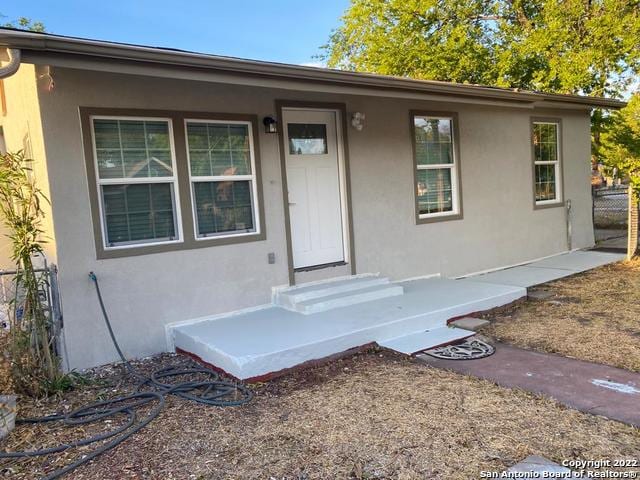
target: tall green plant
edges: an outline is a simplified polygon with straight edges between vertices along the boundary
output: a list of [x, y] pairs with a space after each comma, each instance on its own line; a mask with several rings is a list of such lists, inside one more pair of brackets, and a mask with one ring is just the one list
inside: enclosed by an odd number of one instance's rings
[[15, 263], [17, 273], [15, 279], [16, 296], [14, 302], [9, 335], [9, 346], [13, 381], [17, 392], [35, 396], [39, 396], [46, 393], [56, 385], [60, 377], [59, 359], [55, 353], [55, 345], [47, 307], [40, 295], [44, 279], [37, 272], [33, 262], [34, 257], [43, 254], [43, 234], [42, 225], [44, 213], [41, 207], [43, 201], [48, 201], [36, 184], [31, 169], [32, 160], [25, 158], [23, 152], [0, 154], [0, 212], [12, 244], [12, 259]]

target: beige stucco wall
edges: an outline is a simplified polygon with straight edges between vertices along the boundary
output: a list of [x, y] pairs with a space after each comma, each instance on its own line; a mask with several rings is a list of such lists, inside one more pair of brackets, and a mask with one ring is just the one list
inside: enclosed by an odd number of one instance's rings
[[[87, 273], [94, 270], [99, 276], [106, 304], [126, 355], [143, 356], [165, 349], [164, 324], [269, 302], [271, 286], [287, 284], [287, 270], [280, 162], [276, 135], [260, 134], [260, 142], [267, 239], [259, 242], [96, 261], [78, 111], [78, 106], [192, 110], [257, 114], [259, 118], [275, 113], [274, 99], [345, 102], [349, 112], [366, 112], [366, 126], [361, 132], [348, 128], [352, 194], [353, 228], [358, 272], [378, 272], [399, 279], [435, 273], [452, 276], [513, 264], [567, 250], [564, 208], [533, 210], [532, 175], [529, 138], [530, 116], [562, 116], [564, 139], [565, 198], [573, 201], [573, 248], [593, 245], [589, 182], [589, 116], [587, 112], [552, 111], [309, 93], [89, 72], [59, 68], [55, 70], [56, 89], [52, 92], [39, 92], [49, 167], [67, 344], [71, 368], [86, 367], [115, 359]], [[409, 109], [458, 111], [459, 120], [464, 220], [416, 225], [414, 215], [413, 179]], [[267, 264], [267, 253], [276, 253], [276, 264]]]
[[[4, 86], [6, 106], [6, 115], [0, 117], [0, 123], [2, 127], [7, 151], [12, 152], [23, 150], [26, 156], [33, 159], [31, 166], [35, 180], [45, 196], [50, 199], [50, 193], [41, 120], [38, 99], [38, 87], [36, 66], [28, 64], [22, 64], [16, 74], [3, 80]], [[49, 262], [56, 262], [56, 253], [51, 206], [45, 201], [42, 205], [45, 215], [42, 226], [44, 233], [43, 237], [45, 254]], [[10, 240], [6, 237], [7, 231], [5, 225], [0, 225], [0, 268], [13, 268], [13, 264], [10, 259], [11, 251]]]

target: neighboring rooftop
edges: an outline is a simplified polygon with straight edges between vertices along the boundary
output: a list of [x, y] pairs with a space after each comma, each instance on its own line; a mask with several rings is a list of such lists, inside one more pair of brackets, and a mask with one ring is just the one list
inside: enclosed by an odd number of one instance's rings
[[44, 58], [54, 61], [71, 56], [77, 59], [101, 59], [105, 61], [131, 62], [172, 67], [180, 67], [274, 79], [289, 80], [363, 88], [476, 98], [481, 98], [547, 106], [562, 104], [569, 106], [598, 107], [618, 109], [626, 106], [625, 102], [609, 98], [546, 93], [494, 87], [391, 76], [254, 60], [200, 53], [161, 47], [154, 47], [96, 40], [5, 28], [0, 28], [0, 47], [21, 50], [23, 62], [36, 64]]

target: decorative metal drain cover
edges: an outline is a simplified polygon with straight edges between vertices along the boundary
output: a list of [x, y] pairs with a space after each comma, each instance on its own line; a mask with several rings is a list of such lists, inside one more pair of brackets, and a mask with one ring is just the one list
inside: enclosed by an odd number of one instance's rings
[[477, 339], [470, 338], [461, 343], [432, 349], [420, 352], [436, 358], [448, 360], [470, 360], [484, 358], [489, 356], [495, 353], [495, 347], [487, 343]]

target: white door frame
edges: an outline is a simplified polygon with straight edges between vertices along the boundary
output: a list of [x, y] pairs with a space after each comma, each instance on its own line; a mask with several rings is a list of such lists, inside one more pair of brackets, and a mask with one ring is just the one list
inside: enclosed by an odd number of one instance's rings
[[293, 256], [291, 238], [291, 227], [289, 207], [286, 154], [287, 140], [284, 136], [284, 114], [286, 110], [309, 111], [321, 111], [334, 112], [336, 116], [336, 136], [338, 161], [339, 184], [341, 208], [344, 256], [344, 263], [350, 265], [351, 275], [356, 273], [352, 227], [350, 188], [349, 163], [346, 146], [347, 142], [346, 123], [346, 108], [344, 104], [312, 102], [284, 101], [276, 101], [276, 108], [280, 125], [279, 130], [283, 201], [286, 227], [286, 236], [289, 278], [290, 285], [295, 285], [295, 271], [293, 265]]

